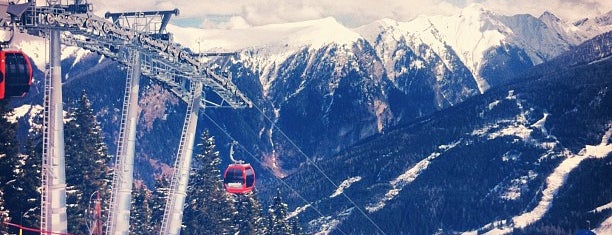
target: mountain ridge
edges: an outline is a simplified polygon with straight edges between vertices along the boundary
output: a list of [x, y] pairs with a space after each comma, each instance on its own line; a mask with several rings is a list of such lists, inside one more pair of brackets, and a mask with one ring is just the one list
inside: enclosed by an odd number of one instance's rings
[[[341, 25], [332, 18], [290, 24], [263, 26], [252, 29], [238, 29], [243, 32], [260, 33], [259, 38], [236, 34], [226, 30], [182, 30], [174, 26], [168, 28], [179, 43], [204, 51], [225, 45], [231, 45], [225, 51], [240, 47], [236, 56], [208, 59], [208, 64], [215, 70], [232, 74], [234, 83], [259, 106], [257, 110], [218, 110], [206, 109], [207, 115], [222, 122], [221, 126], [263, 161], [265, 166], [255, 166], [258, 170], [269, 169], [281, 178], [301, 168], [305, 162], [302, 153], [315, 159], [325, 159], [370, 136], [382, 133], [398, 124], [405, 123], [457, 105], [475, 96], [512, 81], [513, 75], [525, 71], [541, 61], [551, 60], [552, 56], [574, 47], [555, 29], [536, 17], [528, 15], [504, 16], [476, 6], [455, 16], [422, 16], [411, 22], [399, 22], [389, 19], [379, 20], [379, 29], [375, 24], [360, 34]], [[75, 94], [74, 89], [85, 89], [91, 94], [108, 92], [90, 97], [105, 130], [107, 140], [112, 141], [116, 138], [118, 113], [125, 70], [105, 71], [118, 64], [78, 48], [76, 52], [64, 53], [62, 67], [67, 99]], [[152, 159], [171, 166], [174, 158], [166, 153], [175, 151], [161, 146], [174, 146], [175, 138], [161, 139], [161, 136], [179, 136], [184, 104], [166, 100], [159, 100], [150, 105], [144, 105], [139, 130], [138, 156], [140, 176], [153, 172], [147, 160]], [[142, 100], [151, 101], [163, 90], [163, 84], [142, 79]], [[39, 68], [44, 68], [45, 46], [41, 43], [22, 46], [31, 51]], [[464, 42], [458, 30], [462, 27], [475, 34], [473, 41]], [[211, 129], [213, 134], [219, 136], [220, 146], [231, 141], [219, 130]], [[541, 37], [556, 43], [548, 48], [536, 39]], [[513, 33], [515, 27], [521, 29], [528, 41]], [[527, 22], [536, 29], [520, 28], [520, 22]], [[211, 123], [204, 119], [199, 128], [210, 127]], [[252, 46], [243, 49], [239, 46], [242, 41]], [[549, 18], [557, 25], [555, 18], [550, 15], [539, 18]], [[40, 90], [42, 84], [38, 78], [35, 86]], [[562, 22], [558, 28], [565, 28], [567, 23]], [[336, 42], [336, 32], [342, 39]], [[37, 78], [44, 74], [38, 70]]]
[[[264, 26], [241, 31], [262, 34], [248, 42], [250, 35], [174, 28], [177, 41], [198, 49], [238, 50], [236, 56], [207, 59], [211, 69], [232, 74], [236, 85], [258, 106], [254, 110], [205, 109], [207, 119], [200, 118], [198, 129], [210, 128], [222, 153], [234, 138], [263, 165], [252, 162], [258, 173], [258, 191], [263, 199], [272, 194], [275, 176], [284, 179], [308, 198], [306, 205], [291, 192], [286, 192], [292, 208], [301, 207], [295, 213], [312, 232], [324, 228], [361, 233], [375, 232], [339, 194], [359, 195], [354, 201], [388, 231], [400, 233], [450, 233], [465, 231], [481, 232], [512, 227], [513, 218], [538, 206], [548, 177], [563, 160], [578, 156], [582, 150], [601, 143], [609, 128], [611, 100], [609, 90], [611, 32], [603, 33], [579, 45], [573, 43], [607, 26], [605, 18], [587, 20], [572, 26], [552, 14], [503, 16], [475, 6], [461, 14], [449, 16], [422, 16], [408, 23], [385, 19], [361, 28], [362, 33], [356, 33], [330, 18], [292, 24]], [[186, 106], [155, 81], [141, 79], [140, 109], [135, 176], [151, 183], [150, 177], [173, 163]], [[67, 105], [86, 89], [112, 152], [118, 131], [125, 73], [115, 62], [81, 49], [67, 48], [62, 61], [65, 100]], [[610, 183], [595, 181], [587, 186], [580, 184], [592, 175], [602, 178], [609, 174], [610, 156], [583, 160], [569, 176], [565, 187], [552, 188], [559, 196], [548, 211], [554, 215], [539, 215], [541, 223], [555, 223], [566, 228], [572, 226], [554, 219], [566, 214], [599, 223], [610, 211], [588, 212], [609, 202]], [[31, 50], [38, 68], [44, 68], [45, 44], [22, 42], [23, 50]], [[306, 160], [305, 155], [315, 160], [340, 188], [329, 186]], [[41, 79], [36, 79], [32, 92], [17, 104], [40, 102]], [[536, 222], [525, 228], [524, 233], [548, 230]], [[574, 198], [590, 198], [586, 192], [604, 196], [592, 202]], [[315, 206], [326, 215], [321, 217], [307, 208]], [[568, 210], [578, 199], [581, 205], [574, 211]], [[215, 128], [215, 120], [219, 121], [222, 131]], [[20, 125], [35, 118], [20, 119]], [[200, 32], [217, 32], [202, 37]], [[36, 76], [42, 79], [43, 73], [37, 69]], [[251, 160], [239, 150], [242, 159]], [[572, 193], [575, 188], [589, 189]], [[242, 49], [240, 42], [250, 45]]]
[[[609, 182], [603, 179], [612, 173], [608, 167], [612, 156], [610, 110], [612, 99], [608, 90], [610, 83], [610, 58], [598, 59], [598, 53], [592, 53], [590, 59], [594, 63], [580, 63], [576, 66], [567, 66], [564, 59], [553, 61], [560, 69], [539, 69], [529, 77], [507, 85], [496, 87], [481, 95], [473, 96], [460, 104], [386, 130], [382, 133], [363, 140], [332, 157], [317, 163], [318, 167], [307, 166], [286, 179], [292, 185], [299, 185], [300, 195], [308, 195], [309, 205], [323, 211], [323, 217], [304, 208], [304, 202], [296, 198], [290, 205], [301, 210], [300, 217], [315, 232], [324, 225], [331, 226], [346, 233], [375, 233], [376, 229], [362, 215], [351, 209], [355, 206], [340, 197], [331, 197], [343, 191], [368, 213], [376, 223], [388, 233], [407, 234], [456, 233], [513, 232], [520, 234], [567, 234], [586, 227], [589, 219], [595, 226], [611, 216], [610, 211], [591, 212], [612, 200]], [[320, 177], [317, 167], [326, 172], [340, 188], [335, 188]], [[595, 39], [576, 49], [595, 47], [600, 40]], [[597, 178], [585, 178], [585, 172], [589, 172]], [[576, 191], [571, 188], [588, 188], [590, 191]], [[552, 231], [550, 224], [561, 227]], [[583, 200], [577, 208], [575, 200]], [[603, 151], [590, 152], [598, 148]]]
[[[347, 29], [332, 18], [285, 24], [270, 25], [236, 30], [205, 30], [187, 29], [169, 26], [179, 43], [206, 51], [217, 46], [229, 45], [226, 51], [245, 43], [249, 47], [238, 50], [238, 55], [224, 58], [209, 58], [208, 63], [214, 69], [232, 73], [234, 81], [247, 96], [261, 105], [262, 111], [284, 130], [309, 155], [323, 158], [370, 135], [376, 134], [393, 125], [459, 104], [468, 98], [511, 80], [512, 75], [519, 73], [572, 47], [555, 28], [530, 15], [505, 16], [491, 12], [479, 5], [472, 5], [459, 14], [450, 16], [422, 16], [410, 22], [398, 22], [391, 19], [384, 19], [357, 29]], [[240, 111], [236, 113], [214, 112], [236, 118], [227, 120], [229, 125], [233, 122], [246, 123], [256, 136], [240, 140], [254, 146], [266, 159], [283, 158], [265, 162], [283, 162], [275, 172], [290, 171], [300, 165], [299, 155], [272, 125], [253, 121], [261, 119], [259, 114]], [[74, 77], [82, 68], [78, 64], [84, 60], [101, 63], [104, 58], [88, 59], [88, 51], [68, 47], [63, 55], [65, 78]], [[31, 50], [38, 68], [44, 68], [44, 43], [21, 43], [24, 49]], [[566, 26], [564, 22], [559, 22], [549, 13], [539, 18], [549, 18], [563, 30]], [[521, 22], [527, 22], [538, 29], [530, 30], [519, 27]], [[549, 46], [538, 40], [544, 36], [554, 43]], [[523, 34], [515, 35], [514, 30]]]

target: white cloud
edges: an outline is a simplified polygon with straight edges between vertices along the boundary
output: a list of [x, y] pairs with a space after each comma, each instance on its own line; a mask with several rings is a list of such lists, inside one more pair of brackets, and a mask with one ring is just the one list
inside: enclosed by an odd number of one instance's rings
[[199, 1], [187, 0], [139, 0], [135, 1], [111, 0], [90, 0], [94, 5], [97, 14], [102, 14], [108, 11], [165, 10], [180, 9], [179, 19], [198, 19], [202, 26], [223, 28], [234, 27], [243, 27], [317, 19], [331, 16], [349, 27], [356, 27], [383, 18], [390, 18], [400, 21], [408, 21], [419, 15], [445, 15], [452, 14], [468, 4], [477, 2], [494, 11], [506, 14], [528, 13], [537, 16], [547, 10], [564, 19], [573, 20], [602, 14], [612, 10], [612, 1], [604, 0], [444, 0], [432, 0], [428, 1], [416, 0], [334, 0], [262, 0], [256, 1], [234, 0], [203, 0]]
[[232, 16], [234, 17], [230, 17], [228, 21], [217, 23], [213, 23], [209, 21], [205, 21], [201, 26], [203, 28], [209, 28], [230, 29], [242, 29], [251, 27], [252, 25], [247, 22], [243, 17], [239, 16]]

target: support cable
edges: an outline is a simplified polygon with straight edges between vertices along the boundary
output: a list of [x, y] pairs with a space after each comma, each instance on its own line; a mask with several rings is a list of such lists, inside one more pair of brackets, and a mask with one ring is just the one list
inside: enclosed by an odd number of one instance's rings
[[[224, 128], [213, 119], [204, 112], [203, 112], [205, 117], [208, 119], [220, 130], [229, 138], [234, 142], [238, 143], [238, 144], [242, 149], [245, 152], [252, 158], [261, 165], [265, 164], [260, 160], [252, 153], [241, 144], [234, 139]], [[312, 205], [311, 208], [318, 214], [322, 217], [326, 217], [325, 216], [320, 210], [318, 210], [314, 204], [310, 202], [304, 197], [296, 190], [287, 183], [281, 178], [274, 175], [274, 173], [269, 170], [271, 174], [275, 176], [274, 178], [288, 188], [294, 193], [303, 201], [308, 205]], [[338, 228], [337, 228], [342, 234], [346, 235], [346, 234], [342, 229]]]
[[[4, 222], [4, 224], [9, 226], [17, 228], [21, 230], [43, 234], [48, 234], [67, 235], [71, 235], [73, 234], [66, 233], [56, 232], [39, 229], [28, 227], [21, 225], [13, 223], [8, 222]], [[22, 234], [22, 231], [20, 231], [20, 234]]]
[[[292, 139], [288, 137], [284, 131], [274, 123], [270, 117], [264, 113], [264, 111], [257, 105], [253, 103], [253, 107], [257, 109], [264, 117], [267, 120], [271, 123], [273, 129], [276, 128], [280, 133], [300, 154], [306, 158], [307, 162], [313, 165], [334, 187], [339, 188], [339, 185], [333, 182], [329, 176], [309, 157], [302, 151], [300, 147], [299, 148]], [[340, 193], [361, 213], [379, 232], [385, 235], [387, 234], [371, 219], [371, 217], [366, 214], [348, 195], [343, 192]]]

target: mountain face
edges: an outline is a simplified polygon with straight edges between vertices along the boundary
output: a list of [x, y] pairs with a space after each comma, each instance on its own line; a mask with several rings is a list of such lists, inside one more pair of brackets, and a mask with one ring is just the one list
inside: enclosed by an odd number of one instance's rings
[[[515, 75], [565, 52], [587, 38], [580, 30], [547, 12], [538, 18], [528, 15], [503, 16], [489, 11], [478, 5], [473, 5], [454, 16], [421, 17], [409, 22], [397, 22], [388, 18], [351, 30], [346, 29], [331, 18], [289, 25], [273, 25], [239, 31], [229, 31], [219, 44], [241, 52], [237, 57], [214, 60], [210, 63], [233, 73], [237, 84], [249, 83], [246, 89], [251, 98], [260, 101], [262, 110], [274, 125], [267, 124], [253, 126], [251, 131], [259, 133], [259, 140], [241, 140], [247, 143], [267, 143], [265, 154], [277, 171], [291, 170], [306, 160], [299, 151], [315, 158], [324, 158], [366, 137], [380, 132], [387, 128], [458, 104], [493, 87], [510, 82]], [[240, 47], [238, 40], [244, 40], [243, 34], [266, 35], [256, 37], [245, 47]], [[177, 39], [194, 32], [176, 29]], [[213, 31], [210, 36], [219, 39], [219, 32]], [[287, 139], [286, 135], [301, 149], [297, 149]], [[242, 116], [242, 120], [253, 118]], [[290, 38], [286, 33], [294, 33]]]
[[[238, 56], [208, 59], [211, 67], [231, 73], [234, 81], [257, 106], [253, 109], [241, 110], [206, 109], [207, 118], [200, 118], [200, 128], [208, 127], [223, 145], [231, 140], [214, 125], [218, 124], [251, 152], [256, 154], [266, 167], [278, 176], [285, 176], [298, 169], [306, 160], [304, 155], [317, 159], [324, 159], [366, 138], [398, 124], [407, 122], [459, 104], [474, 96], [511, 81], [513, 76], [566, 51], [596, 32], [608, 29], [610, 24], [603, 17], [587, 20], [581, 24], [569, 24], [547, 13], [538, 18], [527, 15], [505, 16], [491, 12], [478, 5], [471, 5], [458, 15], [421, 17], [409, 22], [397, 22], [388, 18], [354, 29], [348, 29], [331, 18], [302, 22], [232, 30], [200, 30], [168, 26], [177, 42], [201, 50], [238, 51]], [[162, 163], [171, 165], [175, 155], [185, 110], [185, 106], [155, 82], [141, 79], [141, 113], [137, 147], [138, 173], [145, 176], [164, 167]], [[67, 48], [63, 54], [62, 68], [65, 80], [65, 96], [68, 102], [83, 89], [87, 90], [104, 130], [112, 153], [116, 139], [125, 72], [117, 69], [117, 65], [94, 54]], [[27, 39], [18, 45], [31, 55], [39, 68], [44, 68], [45, 46]], [[583, 28], [593, 24], [598, 26], [588, 27], [591, 34], [583, 33]], [[38, 90], [42, 91], [42, 83], [37, 79]], [[41, 103], [37, 101], [25, 100], [21, 103]]]
[[[569, 24], [548, 12], [536, 17], [528, 15], [503, 16], [487, 10], [478, 5], [471, 5], [455, 16], [420, 16], [409, 23], [385, 19], [354, 29], [348, 29], [331, 18], [304, 22], [231, 30], [203, 30], [169, 27], [177, 41], [192, 48], [239, 52], [236, 56], [207, 59], [212, 68], [232, 74], [234, 82], [256, 105], [254, 109], [235, 110], [207, 108], [199, 121], [199, 129], [208, 128], [217, 139], [220, 152], [225, 152], [231, 139], [225, 135], [225, 130], [246, 149], [237, 149], [237, 156], [257, 166], [260, 197], [267, 197], [280, 176], [296, 191], [283, 189], [300, 220], [312, 232], [327, 231], [351, 234], [374, 234], [377, 230], [363, 214], [367, 215], [388, 234], [419, 234], [498, 231], [550, 234], [556, 232], [566, 234], [587, 226], [587, 220], [596, 226], [610, 216], [611, 186], [610, 179], [610, 118], [612, 103], [609, 92], [611, 72], [610, 14]], [[140, 109], [135, 176], [151, 184], [153, 173], [167, 172], [175, 158], [186, 106], [154, 80], [141, 79]], [[125, 74], [115, 62], [79, 49], [64, 48], [62, 65], [66, 108], [86, 89], [112, 154], [117, 138]], [[27, 38], [16, 44], [32, 57], [36, 64], [35, 85], [26, 99], [14, 101], [23, 135], [40, 125], [43, 71], [47, 47], [42, 42]], [[361, 210], [341, 196], [343, 191]], [[314, 160], [326, 176], [312, 165]], [[254, 153], [256, 159], [249, 159], [247, 153]]]
[[598, 17], [592, 18], [586, 18], [577, 21], [573, 23], [573, 27], [574, 26], [579, 29], [585, 37], [593, 37], [600, 34], [604, 32], [610, 31], [612, 26], [612, 10], [605, 14]]
[[[366, 139], [330, 158], [305, 166], [284, 181], [293, 187], [284, 194], [293, 196], [290, 208], [297, 208], [294, 212], [312, 232], [329, 231], [333, 234], [377, 234], [379, 227], [388, 234], [450, 234], [466, 232], [470, 234], [489, 232], [495, 234], [512, 232], [516, 234], [572, 234], [579, 229], [600, 228], [603, 235], [611, 222], [612, 183], [608, 180], [612, 175], [612, 108], [612, 97], [609, 90], [612, 81], [611, 36], [606, 33], [591, 40], [547, 63], [531, 69], [527, 75], [508, 85], [499, 86], [454, 106], [390, 129]], [[579, 52], [582, 57], [572, 57]]]

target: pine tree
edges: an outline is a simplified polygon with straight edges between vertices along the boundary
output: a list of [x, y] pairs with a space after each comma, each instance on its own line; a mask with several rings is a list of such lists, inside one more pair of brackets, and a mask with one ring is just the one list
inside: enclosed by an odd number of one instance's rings
[[263, 216], [261, 206], [259, 202], [256, 198], [256, 191], [253, 191], [252, 193], [240, 195], [236, 195], [236, 207], [238, 211], [235, 217], [235, 222], [239, 230], [239, 234], [243, 235], [252, 234], [267, 234], [267, 230], [265, 226], [265, 220]]
[[292, 234], [298, 235], [303, 234], [303, 230], [298, 221], [297, 215], [293, 217], [289, 218], [289, 222], [292, 230]]
[[17, 141], [16, 134], [17, 125], [8, 121], [6, 117], [12, 114], [12, 110], [5, 106], [7, 105], [6, 101], [0, 101], [0, 172], [0, 179], [1, 187], [4, 187], [7, 182], [13, 178], [12, 171], [15, 164], [16, 166], [16, 161], [19, 150]]
[[[0, 216], [2, 220], [1, 222], [8, 221], [19, 213], [18, 206], [8, 202], [11, 200], [17, 200], [14, 195], [6, 192], [16, 190], [10, 182], [14, 182], [16, 180], [14, 168], [19, 165], [18, 161], [19, 155], [19, 147], [16, 134], [17, 125], [8, 121], [6, 117], [12, 114], [12, 109], [8, 109], [6, 100], [2, 100], [0, 103], [0, 189], [2, 198], [0, 201]], [[0, 227], [0, 232], [5, 235], [8, 232], [7, 227], [6, 228], [3, 223]]]
[[288, 209], [287, 205], [282, 201], [280, 189], [277, 189], [277, 195], [273, 199], [272, 205], [270, 205], [268, 212], [269, 212], [268, 225], [268, 234], [274, 235], [291, 234], [302, 234], [301, 228], [297, 222], [294, 217], [287, 219], [287, 213]]
[[91, 104], [84, 90], [74, 106], [70, 111], [67, 118], [69, 120], [65, 125], [65, 147], [67, 195], [68, 231], [71, 233], [76, 233], [81, 234], [89, 232], [86, 211], [93, 203], [92, 195], [96, 192], [102, 193], [102, 198], [107, 198], [107, 185], [110, 180], [107, 173], [108, 169], [106, 164], [110, 159], [107, 148], [103, 140], [102, 132], [91, 107]]
[[[20, 224], [29, 227], [38, 227], [40, 222], [40, 193], [39, 189], [41, 185], [42, 144], [39, 140], [36, 145], [34, 140], [29, 138], [26, 145], [27, 155], [20, 155], [20, 160], [14, 171], [15, 173], [15, 180], [9, 183], [6, 193], [12, 195], [7, 201], [11, 206], [11, 213], [12, 223]], [[36, 137], [40, 138], [39, 132]]]
[[182, 233], [185, 234], [203, 234], [207, 233], [216, 234], [226, 234], [236, 231], [231, 219], [236, 212], [230, 196], [224, 189], [220, 168], [221, 160], [218, 153], [215, 149], [214, 139], [206, 131], [201, 135], [202, 143], [197, 145], [198, 150], [193, 159], [194, 168], [190, 172], [190, 180], [187, 193], [186, 203], [184, 211], [183, 221], [185, 228]]
[[135, 185], [133, 186], [132, 199], [132, 206], [130, 216], [130, 234], [140, 234], [144, 235], [149, 234], [154, 234], [155, 232], [151, 224], [152, 211], [150, 207], [150, 198], [151, 196], [149, 191], [144, 184], [139, 185], [141, 186]]
[[8, 226], [5, 225], [4, 222], [8, 222], [10, 219], [8, 211], [4, 208], [5, 203], [4, 200], [4, 194], [1, 190], [0, 193], [0, 234], [9, 234], [8, 230]]
[[170, 182], [167, 178], [161, 175], [155, 178], [155, 189], [152, 193], [150, 201], [151, 214], [150, 225], [154, 231], [161, 231], [161, 222], [163, 218], [166, 201], [170, 186]]

